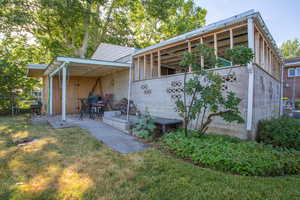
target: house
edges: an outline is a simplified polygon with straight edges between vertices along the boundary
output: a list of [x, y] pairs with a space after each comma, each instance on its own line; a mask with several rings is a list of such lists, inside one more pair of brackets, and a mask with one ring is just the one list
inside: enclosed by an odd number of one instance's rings
[[[66, 114], [79, 112], [80, 103], [79, 99], [87, 96], [96, 81], [101, 82], [101, 87], [97, 92], [101, 94], [112, 93], [115, 97], [116, 102], [124, 97], [133, 101], [141, 112], [149, 111], [152, 116], [174, 119], [181, 119], [175, 109], [175, 102], [177, 98], [181, 98], [183, 75], [179, 65], [185, 51], [194, 51], [197, 44], [204, 43], [215, 49], [215, 53], [225, 66], [220, 67], [211, 66], [205, 70], [211, 70], [222, 75], [226, 83], [225, 87], [237, 94], [242, 100], [239, 106], [246, 124], [229, 124], [218, 118], [210, 125], [210, 132], [232, 135], [244, 139], [254, 139], [258, 120], [280, 116], [280, 98], [282, 93], [281, 82], [281, 75], [283, 63], [275, 42], [267, 28], [259, 12], [251, 10], [240, 14], [164, 41], [154, 45], [138, 50], [131, 48], [108, 44], [101, 44], [94, 54], [91, 59], [72, 58], [59, 56], [44, 69], [40, 70], [44, 85], [43, 98], [46, 112], [51, 115], [62, 114], [62, 120], [66, 120]], [[252, 63], [247, 66], [232, 66], [224, 57], [224, 50], [238, 45], [242, 45], [251, 48], [255, 54], [255, 58]], [[203, 59], [199, 58], [199, 62], [203, 67]], [[29, 76], [34, 69], [29, 68]], [[190, 68], [189, 77], [193, 74]]]
[[300, 100], [300, 57], [297, 57], [293, 58], [287, 59], [283, 62], [285, 63], [284, 67], [283, 78], [283, 97], [288, 100], [293, 102], [296, 100]]

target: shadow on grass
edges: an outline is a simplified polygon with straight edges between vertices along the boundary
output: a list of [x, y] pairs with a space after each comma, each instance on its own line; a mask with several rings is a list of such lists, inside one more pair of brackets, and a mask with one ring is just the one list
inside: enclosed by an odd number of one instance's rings
[[[127, 158], [113, 151], [101, 143], [84, 130], [77, 128], [71, 128], [55, 130], [47, 126], [36, 126], [27, 125], [25, 117], [17, 118], [1, 118], [0, 127], [1, 132], [0, 139], [5, 141], [0, 150], [0, 171], [0, 177], [1, 181], [0, 186], [0, 199], [94, 199], [103, 196], [114, 196], [112, 189], [125, 182], [127, 178], [134, 175], [132, 163], [128, 162]], [[35, 137], [39, 139], [32, 143], [24, 146], [18, 146], [12, 145], [12, 140], [19, 139], [23, 137]], [[27, 134], [19, 134], [23, 131], [27, 131]]]
[[[48, 126], [34, 126], [27, 124], [25, 116], [14, 118], [0, 118], [0, 200], [11, 199], [17, 200], [30, 199], [113, 199], [117, 200], [138, 199], [266, 199], [300, 199], [300, 176], [294, 176], [271, 178], [264, 178], [236, 176], [198, 167], [164, 154], [154, 149], [142, 152], [125, 155], [117, 153], [98, 141], [87, 132], [79, 128], [53, 129]], [[40, 139], [27, 146], [16, 147], [9, 142], [24, 137], [36, 137]]]

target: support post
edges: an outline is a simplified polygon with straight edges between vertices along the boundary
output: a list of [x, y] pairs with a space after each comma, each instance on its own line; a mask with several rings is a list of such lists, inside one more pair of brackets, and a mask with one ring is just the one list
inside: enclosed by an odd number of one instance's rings
[[217, 35], [218, 34], [214, 33], [214, 46], [216, 58], [218, 56], [218, 52], [217, 43]]
[[147, 66], [146, 57], [146, 53], [144, 56], [144, 64], [142, 65], [144, 65], [143, 69], [144, 67], [143, 76], [143, 80], [147, 79], [146, 75], [147, 77], [147, 72], [146, 74], [147, 70]]
[[262, 55], [261, 59], [262, 63], [261, 64], [264, 70], [265, 69], [266, 71], [265, 60], [265, 43], [263, 37], [262, 40]]
[[140, 56], [138, 56], [137, 65], [137, 70], [138, 74], [137, 79], [140, 80], [141, 80], [140, 75]]
[[127, 118], [128, 126], [130, 125], [129, 122], [129, 117], [130, 105], [131, 93], [131, 89], [132, 75], [131, 70], [132, 72], [133, 64], [133, 60], [132, 58], [132, 63], [130, 68], [129, 69], [129, 74], [128, 89], [128, 96], [127, 100], [128, 98], [127, 107], [127, 116], [126, 116]]
[[233, 47], [233, 31], [234, 30], [230, 29], [230, 49], [234, 48]]
[[[250, 63], [249, 63], [247, 67], [249, 75], [248, 89], [248, 93], [247, 112], [247, 123], [246, 127], [247, 131], [251, 131], [252, 130], [253, 112], [253, 107], [254, 89], [254, 76], [253, 61]], [[254, 52], [254, 26], [253, 19], [249, 17], [247, 25], [248, 33], [248, 47], [252, 49]], [[252, 135], [251, 138], [252, 139], [253, 139]]]
[[161, 61], [160, 50], [158, 50], [158, 77], [161, 77]]
[[151, 72], [150, 78], [153, 78], [153, 54], [151, 51], [150, 58], [150, 66], [151, 64], [150, 69], [150, 74]]
[[[202, 70], [204, 67], [204, 58], [205, 57], [201, 56], [201, 63], [200, 63]], [[201, 37], [200, 39], [200, 43], [203, 44], [203, 38]]]
[[[192, 51], [191, 47], [191, 43], [188, 39], [188, 52], [191, 53]], [[189, 66], [189, 72], [192, 72], [192, 68], [193, 67]]]
[[66, 92], [67, 88], [66, 87], [66, 78], [67, 70], [65, 65], [62, 69], [62, 121], [65, 121], [66, 119], [66, 94], [67, 96]]
[[[282, 116], [283, 114], [283, 86], [284, 82], [283, 81], [284, 65], [281, 66], [281, 69], [280, 73], [281, 71], [280, 84], [281, 82], [280, 87], [280, 111], [279, 115]], [[279, 64], [280, 66], [280, 63]]]
[[49, 100], [49, 115], [52, 116], [53, 114], [53, 76], [48, 76], [49, 80], [49, 98], [48, 96]]

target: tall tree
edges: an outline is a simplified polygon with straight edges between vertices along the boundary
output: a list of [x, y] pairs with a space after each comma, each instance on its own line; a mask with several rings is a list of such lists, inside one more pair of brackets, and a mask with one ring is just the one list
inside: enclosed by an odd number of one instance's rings
[[292, 40], [289, 40], [285, 42], [281, 45], [280, 49], [285, 59], [286, 58], [299, 57], [300, 55], [300, 43], [299, 39], [296, 38]]
[[34, 37], [40, 46], [46, 47], [52, 56], [61, 55], [81, 57], [89, 57], [101, 42], [106, 42], [123, 45], [143, 47], [191, 30], [204, 25], [205, 21], [206, 10], [196, 6], [193, 0], [2, 0], [0, 10], [0, 27], [3, 32], [10, 33], [12, 32], [25, 33]]

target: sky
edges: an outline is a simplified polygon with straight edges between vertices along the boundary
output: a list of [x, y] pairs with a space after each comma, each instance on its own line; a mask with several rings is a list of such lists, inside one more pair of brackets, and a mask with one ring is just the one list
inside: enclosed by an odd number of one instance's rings
[[276, 42], [279, 47], [284, 41], [293, 39], [298, 38], [300, 39], [300, 0], [195, 0], [197, 5], [207, 9], [206, 23], [207, 25], [218, 21], [238, 14], [252, 9], [259, 11], [267, 26], [269, 30]]

